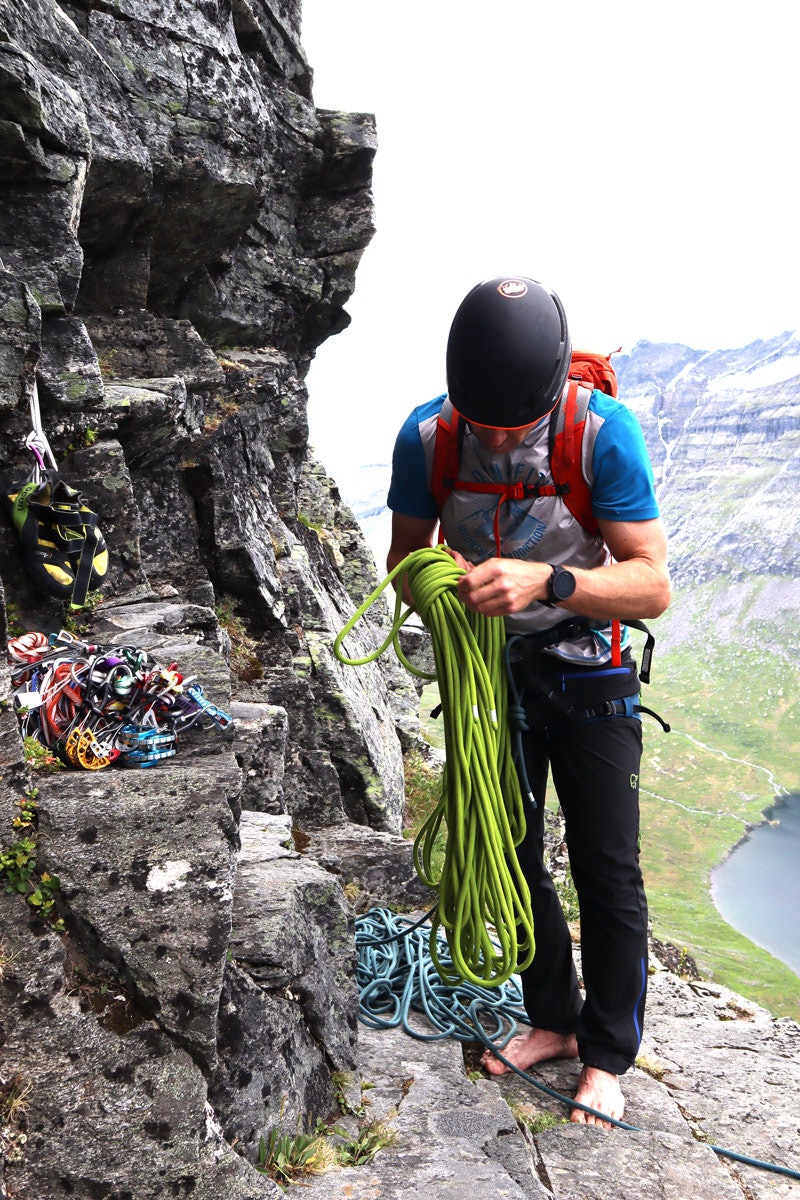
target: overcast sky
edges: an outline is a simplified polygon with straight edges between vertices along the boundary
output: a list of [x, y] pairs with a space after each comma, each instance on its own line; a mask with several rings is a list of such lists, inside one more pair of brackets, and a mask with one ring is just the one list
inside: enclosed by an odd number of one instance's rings
[[[373, 174], [377, 232], [359, 267], [349, 329], [321, 345], [309, 377], [312, 440], [333, 472], [341, 462], [386, 457], [397, 426], [412, 408], [444, 389], [444, 347], [451, 318], [463, 295], [480, 279], [499, 274], [528, 274], [555, 287], [565, 305], [575, 345], [606, 351], [638, 341], [679, 341], [700, 349], [731, 347], [800, 327], [797, 170], [798, 116], [796, 55], [800, 31], [800, 6], [788, 0], [739, 5], [713, 0], [574, 0], [402, 0], [303, 0], [303, 45], [313, 71], [316, 106], [376, 113], [379, 147]], [[372, 433], [353, 442], [353, 425], [366, 422]]]

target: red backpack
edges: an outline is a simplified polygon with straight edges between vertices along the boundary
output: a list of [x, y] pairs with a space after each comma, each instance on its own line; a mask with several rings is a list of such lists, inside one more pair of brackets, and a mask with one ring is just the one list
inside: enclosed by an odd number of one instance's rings
[[572, 354], [566, 393], [552, 410], [549, 431], [549, 453], [552, 484], [522, 484], [482, 483], [458, 480], [465, 425], [463, 420], [447, 399], [444, 403], [437, 421], [430, 487], [440, 513], [453, 490], [492, 493], [499, 496], [494, 525], [495, 540], [498, 556], [500, 552], [499, 520], [503, 502], [545, 495], [560, 495], [572, 515], [593, 536], [599, 535], [599, 528], [591, 509], [591, 494], [581, 469], [581, 450], [587, 409], [592, 389], [598, 389], [613, 397], [617, 396], [617, 378], [609, 357], [594, 352], [576, 351]]

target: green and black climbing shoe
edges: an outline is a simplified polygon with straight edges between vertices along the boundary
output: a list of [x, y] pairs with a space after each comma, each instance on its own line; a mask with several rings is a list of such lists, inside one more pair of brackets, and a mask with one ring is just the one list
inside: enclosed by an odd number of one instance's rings
[[77, 609], [85, 607], [89, 590], [101, 584], [108, 570], [108, 553], [105, 541], [97, 525], [98, 518], [82, 501], [80, 493], [68, 485], [55, 470], [49, 469], [40, 473], [42, 478], [29, 480], [19, 491], [6, 497], [5, 501], [22, 547], [26, 569], [36, 584], [45, 592]]

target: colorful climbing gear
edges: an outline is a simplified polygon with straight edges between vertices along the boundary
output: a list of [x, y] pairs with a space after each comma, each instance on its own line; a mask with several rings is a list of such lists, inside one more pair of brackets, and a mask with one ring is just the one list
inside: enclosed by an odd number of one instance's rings
[[86, 770], [99, 770], [115, 763], [131, 767], [149, 767], [176, 754], [179, 735], [205, 719], [223, 731], [232, 725], [232, 717], [205, 697], [203, 689], [193, 678], [185, 678], [175, 662], [165, 667], [139, 648], [128, 646], [100, 646], [82, 642], [63, 630], [49, 637], [35, 631], [8, 641], [8, 657], [15, 689], [14, 704], [22, 732], [56, 753], [68, 765]]

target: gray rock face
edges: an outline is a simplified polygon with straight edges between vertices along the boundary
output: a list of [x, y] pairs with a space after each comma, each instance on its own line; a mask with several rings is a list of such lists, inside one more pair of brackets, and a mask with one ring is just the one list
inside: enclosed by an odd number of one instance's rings
[[229, 798], [238, 795], [239, 775], [229, 755], [188, 762], [176, 759], [161, 764], [155, 788], [149, 771], [100, 771], [88, 776], [74, 771], [59, 780], [56, 797], [41, 801], [39, 831], [47, 849], [42, 860], [60, 878], [64, 900], [84, 945], [93, 945], [93, 959], [108, 962], [122, 972], [146, 1009], [154, 1014], [165, 1031], [190, 1048], [201, 1066], [214, 1066], [221, 981], [230, 937], [231, 897], [236, 869], [236, 830]]
[[[244, 812], [241, 827], [242, 845], [233, 911], [233, 925], [220, 1014], [221, 1064], [215, 1075], [211, 1095], [227, 1137], [252, 1159], [257, 1158], [259, 1138], [278, 1115], [287, 1121], [309, 1111], [323, 1118], [337, 1109], [330, 1073], [355, 1071], [357, 996], [355, 988], [353, 918], [336, 878], [292, 848], [291, 818]], [[320, 1057], [319, 1046], [325, 1046], [325, 1060]]]
[[[100, 603], [76, 619], [34, 585], [10, 524], [0, 544], [4, 628], [55, 633], [68, 622], [89, 643], [136, 646], [200, 682], [209, 701], [235, 714], [232, 727], [201, 724], [181, 736], [176, 757], [149, 770], [66, 771], [36, 778], [37, 868], [57, 877], [65, 935], [36, 922], [22, 895], [4, 895], [0, 957], [0, 1099], [27, 1097], [0, 1112], [0, 1190], [21, 1200], [66, 1197], [252, 1197], [278, 1194], [257, 1165], [260, 1139], [282, 1120], [289, 1129], [339, 1110], [334, 1075], [356, 1069], [352, 913], [343, 896], [347, 879], [291, 848], [293, 818], [312, 829], [373, 827], [400, 841], [403, 761], [393, 715], [409, 700], [384, 685], [381, 669], [346, 673], [330, 652], [335, 635], [376, 578], [353, 518], [309, 452], [304, 377], [316, 346], [344, 325], [357, 263], [372, 234], [371, 166], [377, 143], [372, 116], [316, 111], [299, 36], [299, 3], [159, 4], [135, 0], [103, 10], [47, 0], [10, 0], [3, 8], [0, 44], [0, 484], [5, 495], [17, 491], [34, 465], [26, 444], [35, 378], [43, 428], [62, 474], [97, 516], [111, 556]], [[0, 846], [13, 845], [18, 801], [31, 787], [5, 669], [0, 674]], [[364, 626], [366, 644], [376, 644], [385, 611]]]

